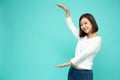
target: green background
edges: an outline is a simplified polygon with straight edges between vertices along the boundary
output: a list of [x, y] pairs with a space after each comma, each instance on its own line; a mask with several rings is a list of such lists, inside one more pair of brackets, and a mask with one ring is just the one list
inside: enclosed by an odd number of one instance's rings
[[67, 28], [65, 20], [65, 12], [61, 9], [56, 6], [56, 3], [60, 2], [61, 3], [65, 4], [69, 8], [71, 12], [71, 16], [76, 27], [79, 28], [78, 25], [78, 21], [80, 16], [84, 13], [89, 13], [93, 14], [98, 24], [99, 28], [99, 35], [101, 35], [102, 39], [102, 46], [101, 50], [96, 57], [94, 61], [93, 69], [94, 73], [94, 80], [120, 80], [119, 71], [120, 73], [120, 46], [119, 48], [120, 43], [120, 39], [119, 35], [120, 31], [120, 0], [0, 0], [0, 80], [67, 80], [67, 75], [69, 67], [61, 68], [56, 68], [55, 66], [56, 64], [60, 64], [68, 61], [72, 58], [73, 58], [76, 45], [77, 41], [76, 39]]

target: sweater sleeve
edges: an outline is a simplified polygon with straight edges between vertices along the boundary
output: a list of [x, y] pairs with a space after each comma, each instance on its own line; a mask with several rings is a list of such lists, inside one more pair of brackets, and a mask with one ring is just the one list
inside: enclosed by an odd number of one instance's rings
[[98, 51], [99, 51], [101, 44], [101, 38], [96, 40], [87, 47], [86, 48], [85, 50], [81, 52], [78, 56], [75, 56], [75, 57], [71, 59], [71, 62], [76, 65], [78, 64], [85, 59], [92, 55], [94, 55], [95, 56], [97, 52]]
[[67, 17], [69, 18], [66, 18], [66, 22], [69, 29], [76, 38], [79, 39], [80, 38], [79, 35], [79, 31], [74, 25], [72, 21], [71, 17]]

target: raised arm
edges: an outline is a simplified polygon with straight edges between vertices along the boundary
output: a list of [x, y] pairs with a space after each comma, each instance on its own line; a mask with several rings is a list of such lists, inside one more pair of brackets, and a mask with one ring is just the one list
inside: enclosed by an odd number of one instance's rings
[[66, 22], [68, 27], [75, 37], [78, 39], [80, 38], [79, 35], [79, 31], [74, 25], [70, 16], [70, 11], [69, 10], [65, 5], [61, 4], [57, 4], [57, 6], [61, 8], [65, 11], [66, 15]]

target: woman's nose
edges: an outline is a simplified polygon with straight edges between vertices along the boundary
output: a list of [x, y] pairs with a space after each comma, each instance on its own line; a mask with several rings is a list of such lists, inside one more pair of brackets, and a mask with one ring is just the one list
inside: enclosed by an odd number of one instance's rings
[[87, 26], [85, 25], [81, 26], [84, 28]]

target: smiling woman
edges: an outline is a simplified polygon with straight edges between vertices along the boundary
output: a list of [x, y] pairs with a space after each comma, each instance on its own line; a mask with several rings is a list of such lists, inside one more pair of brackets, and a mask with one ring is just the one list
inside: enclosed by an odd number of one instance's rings
[[79, 22], [80, 26], [80, 30], [77, 30], [73, 23], [71, 18], [70, 16], [70, 12], [69, 10], [65, 5], [61, 4], [57, 4], [57, 6], [63, 9], [66, 13], [66, 20], [68, 27], [73, 34], [78, 40], [77, 47], [76, 45], [75, 57], [73, 58], [68, 62], [61, 65], [56, 65], [59, 67], [71, 66], [69, 70], [68, 76], [68, 80], [93, 80], [93, 74], [92, 69], [93, 61], [95, 56], [98, 52], [100, 50], [101, 44], [102, 41], [100, 36], [98, 36], [96, 32], [98, 31], [98, 27], [94, 18], [91, 14], [84, 14], [80, 17]]
[[[71, 15], [64, 19], [64, 15], [64, 11], [56, 6], [56, 2], [58, 2], [58, 0], [45, 0], [0, 0], [0, 80], [59, 80], [57, 79], [63, 80], [67, 80], [67, 72], [70, 66], [70, 73], [71, 77], [74, 69], [76, 74], [80, 68], [87, 69], [85, 72], [91, 73], [91, 71], [87, 71], [92, 69], [94, 77], [94, 80], [120, 80], [120, 74], [119, 76], [120, 68], [120, 64], [118, 64], [120, 60], [120, 39], [119, 35], [120, 31], [120, 0], [59, 0], [61, 2], [67, 5], [70, 9], [69, 12], [67, 9], [65, 12], [67, 11], [67, 15], [70, 11]], [[85, 30], [80, 31], [79, 20], [80, 16], [85, 13], [92, 13], [92, 14], [97, 22], [99, 29], [97, 33], [101, 36], [96, 35], [88, 36], [80, 37], [80, 32]], [[95, 41], [97, 47], [101, 38], [102, 38], [102, 46], [100, 51], [94, 59], [90, 56], [96, 54], [92, 52], [95, 47], [92, 46]], [[82, 22], [86, 30], [86, 34], [90, 29], [88, 23]], [[61, 67], [71, 64], [71, 65], [67, 67], [61, 69], [54, 66], [59, 63], [65, 63], [63, 64], [57, 65]], [[88, 18], [84, 17], [87, 20], [93, 25]], [[74, 36], [69, 33], [73, 32]], [[91, 47], [87, 47], [85, 46], [91, 45]], [[88, 52], [93, 54], [85, 54]], [[72, 25], [74, 22], [74, 28]], [[74, 49], [76, 45], [76, 51]], [[94, 65], [92, 62], [93, 59]], [[68, 61], [69, 63], [64, 62]], [[86, 56], [82, 54], [88, 55]], [[75, 73], [75, 77], [77, 76]], [[77, 42], [78, 39], [78, 44]], [[75, 53], [75, 58], [74, 56]]]

